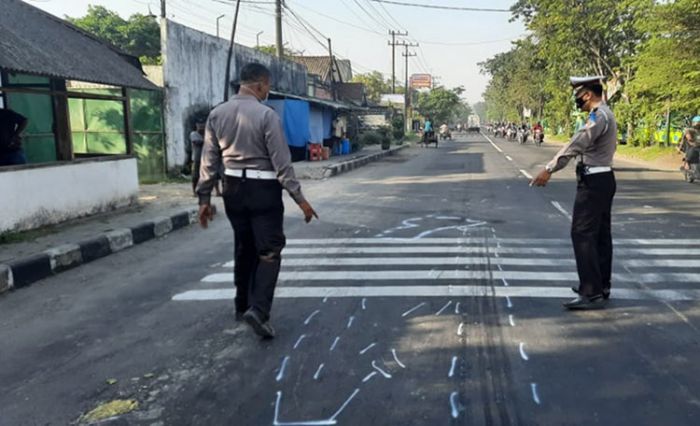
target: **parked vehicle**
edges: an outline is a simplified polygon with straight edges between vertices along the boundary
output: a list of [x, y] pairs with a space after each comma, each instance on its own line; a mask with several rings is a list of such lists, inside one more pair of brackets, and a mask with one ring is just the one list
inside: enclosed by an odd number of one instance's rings
[[537, 128], [534, 132], [534, 141], [537, 146], [541, 146], [544, 140], [544, 134], [542, 130], [542, 129]]
[[519, 128], [517, 134], [518, 142], [521, 144], [525, 144], [529, 138], [529, 130], [523, 128]]

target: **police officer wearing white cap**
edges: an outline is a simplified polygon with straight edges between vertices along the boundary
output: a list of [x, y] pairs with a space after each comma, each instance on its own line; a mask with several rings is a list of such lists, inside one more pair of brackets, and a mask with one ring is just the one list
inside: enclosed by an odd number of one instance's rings
[[532, 180], [531, 185], [545, 186], [555, 172], [565, 167], [572, 158], [579, 157], [576, 169], [578, 183], [571, 228], [571, 234], [579, 278], [579, 286], [572, 288], [579, 296], [563, 305], [569, 309], [598, 309], [604, 307], [610, 294], [613, 250], [611, 231], [611, 209], [616, 187], [612, 164], [617, 142], [617, 125], [614, 115], [602, 98], [604, 76], [572, 77], [571, 81], [574, 91], [577, 108], [590, 113], [585, 127], [575, 134], [569, 143], [563, 147], [538, 175]]

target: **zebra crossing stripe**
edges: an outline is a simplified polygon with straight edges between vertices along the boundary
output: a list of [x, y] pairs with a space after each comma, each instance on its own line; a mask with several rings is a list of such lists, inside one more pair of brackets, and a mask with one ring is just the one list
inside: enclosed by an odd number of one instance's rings
[[[381, 297], [486, 297], [490, 296], [516, 298], [553, 298], [560, 299], [571, 298], [572, 294], [570, 288], [552, 287], [496, 287], [472, 286], [351, 286], [317, 287], [278, 287], [275, 294], [275, 298], [323, 298], [327, 297], [340, 298]], [[614, 299], [631, 300], [694, 301], [700, 300], [700, 290], [675, 290], [671, 289], [657, 290], [645, 290], [621, 288], [613, 290]], [[234, 298], [235, 292], [233, 288], [220, 289], [192, 290], [177, 294], [171, 299], [175, 301], [203, 301], [230, 300]]]
[[[521, 248], [505, 247], [495, 248], [491, 247], [429, 246], [411, 246], [383, 247], [372, 246], [358, 247], [348, 246], [344, 247], [287, 247], [282, 254], [293, 255], [324, 255], [347, 254], [428, 254], [434, 253], [453, 254], [491, 254], [496, 252], [500, 254], [545, 255], [552, 255], [561, 256], [562, 248], [525, 247]], [[700, 256], [700, 248], [617, 248], [614, 253], [624, 255], [669, 256]]]
[[[520, 281], [547, 281], [570, 282], [578, 281], [578, 276], [576, 272], [541, 271], [520, 271], [446, 270], [415, 270], [337, 271], [316, 270], [312, 271], [282, 271], [279, 276], [279, 281], [393, 281], [400, 280], [404, 281], [439, 280], [485, 280], [492, 279], [497, 280], [504, 279], [515, 282]], [[630, 282], [635, 283], [658, 284], [673, 282], [686, 282], [693, 283], [698, 282], [698, 273], [622, 273], [613, 275], [613, 282]], [[211, 274], [203, 278], [202, 282], [212, 283], [225, 282], [233, 282], [233, 272]]]
[[[418, 244], [427, 245], [439, 244], [448, 245], [471, 245], [488, 243], [494, 245], [498, 243], [506, 245], [571, 245], [571, 240], [562, 238], [497, 238], [493, 239], [477, 238], [464, 238], [437, 237], [433, 238], [336, 238], [314, 239], [287, 239], [287, 246], [314, 245], [351, 245], [364, 244], [387, 245], [414, 245]], [[700, 240], [696, 239], [615, 239], [614, 244], [623, 245], [662, 246], [666, 245], [681, 246], [700, 246]]]

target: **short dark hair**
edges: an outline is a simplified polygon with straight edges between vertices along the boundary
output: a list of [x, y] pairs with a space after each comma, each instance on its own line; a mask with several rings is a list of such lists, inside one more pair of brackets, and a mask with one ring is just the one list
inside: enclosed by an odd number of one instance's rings
[[271, 73], [269, 69], [263, 65], [259, 63], [248, 63], [241, 69], [240, 76], [239, 80], [240, 84], [244, 84], [260, 82], [264, 80], [270, 79]]
[[603, 88], [602, 84], [590, 84], [585, 87], [586, 89], [590, 91], [598, 97], [602, 97], [603, 92]]

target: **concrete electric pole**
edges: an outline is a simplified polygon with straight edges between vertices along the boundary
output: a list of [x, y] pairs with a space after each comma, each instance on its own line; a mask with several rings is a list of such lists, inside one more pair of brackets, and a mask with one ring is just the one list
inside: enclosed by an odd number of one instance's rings
[[409, 82], [408, 75], [409, 77], [408, 68], [408, 58], [417, 56], [417, 53], [409, 53], [408, 50], [409, 47], [415, 47], [419, 45], [418, 43], [407, 43], [405, 42], [400, 44], [405, 47], [405, 53], [401, 54], [405, 59], [405, 76], [404, 99], [404, 115], [405, 125], [406, 131], [410, 131], [411, 127], [411, 121], [408, 115], [409, 114], [410, 92]]
[[220, 19], [221, 19], [226, 16], [224, 15], [226, 14], [220, 14], [216, 19], [216, 33], [217, 39], [220, 35]]
[[283, 55], [283, 51], [282, 28], [282, 0], [276, 0], [275, 11], [275, 16], [276, 38], [276, 56], [280, 59]]
[[390, 42], [388, 40], [388, 45], [391, 46], [392, 54], [392, 94], [395, 94], [395, 48], [397, 45], [396, 40], [396, 36], [407, 36], [409, 32], [405, 32], [390, 30], [388, 35], [391, 35], [392, 39]]

